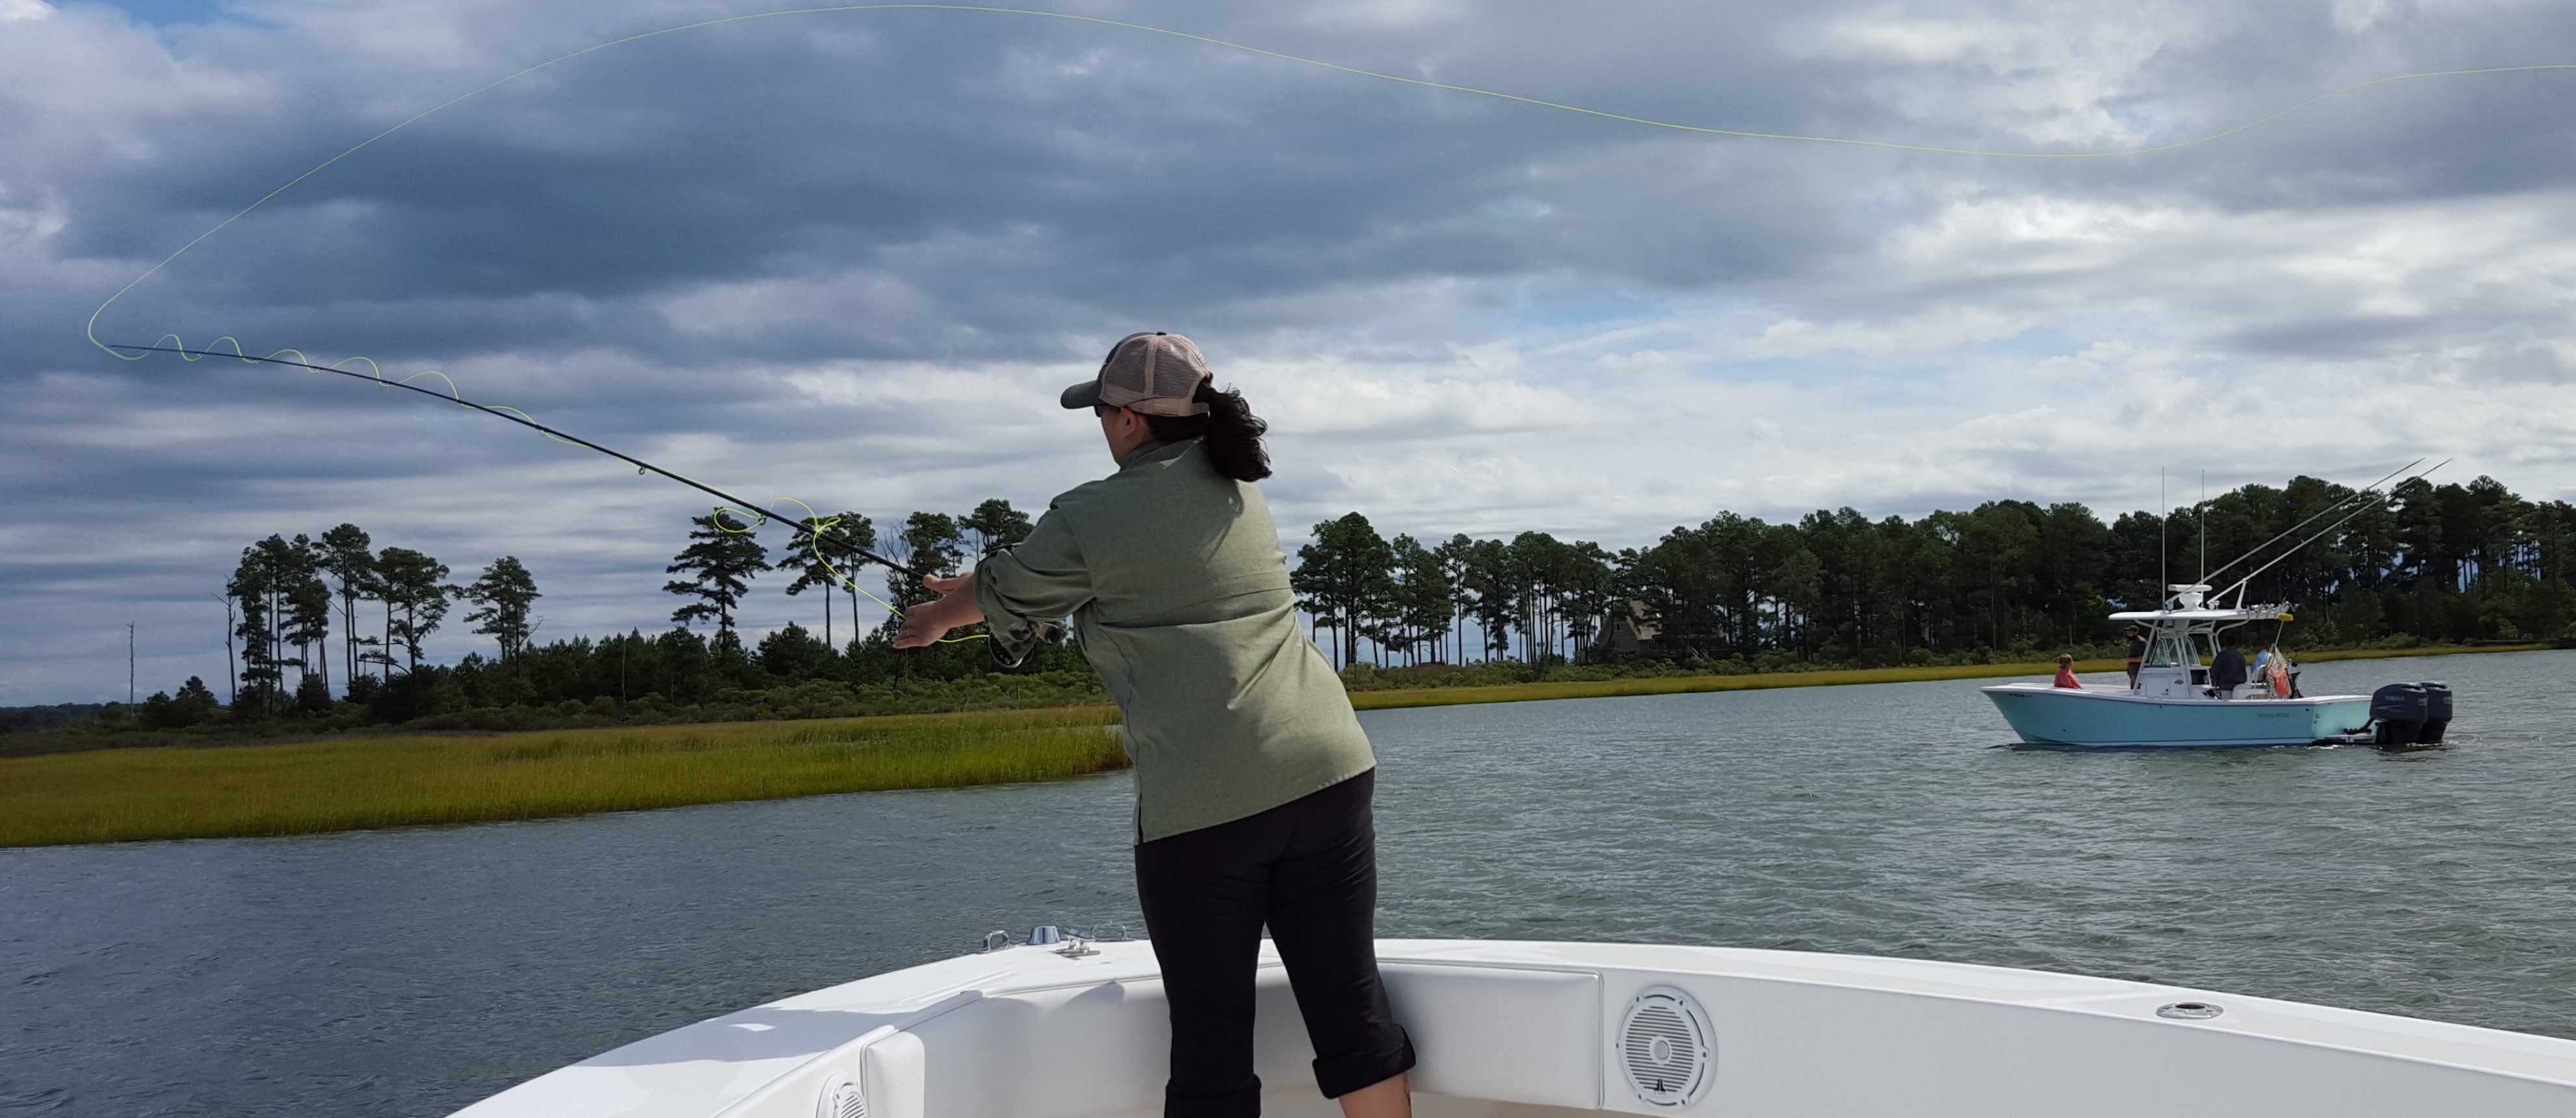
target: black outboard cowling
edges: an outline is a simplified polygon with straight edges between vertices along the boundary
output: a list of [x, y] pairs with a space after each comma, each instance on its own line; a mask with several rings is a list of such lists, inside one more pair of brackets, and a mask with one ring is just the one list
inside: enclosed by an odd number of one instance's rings
[[2426, 691], [2427, 706], [2425, 722], [2417, 740], [2419, 744], [2438, 744], [2442, 742], [2448, 725], [2453, 715], [2453, 694], [2446, 684], [2434, 680], [2417, 684]]
[[2430, 697], [2424, 685], [2417, 683], [2398, 683], [2382, 686], [2373, 695], [2369, 711], [2377, 727], [2375, 743], [2381, 747], [2418, 745], [2430, 714]]

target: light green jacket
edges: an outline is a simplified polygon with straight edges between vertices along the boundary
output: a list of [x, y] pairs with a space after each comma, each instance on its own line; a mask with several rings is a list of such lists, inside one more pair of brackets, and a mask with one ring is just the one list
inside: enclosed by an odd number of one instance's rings
[[1217, 475], [1196, 439], [1139, 446], [1113, 475], [1059, 495], [1022, 544], [981, 561], [972, 588], [1005, 662], [1021, 659], [1069, 614], [1083, 650], [1122, 712], [1126, 747], [1134, 763], [1137, 842], [1149, 841], [1250, 816], [1359, 775], [1375, 766], [1373, 754], [1336, 673], [1295, 622], [1293, 596], [1274, 524], [1257, 487]]

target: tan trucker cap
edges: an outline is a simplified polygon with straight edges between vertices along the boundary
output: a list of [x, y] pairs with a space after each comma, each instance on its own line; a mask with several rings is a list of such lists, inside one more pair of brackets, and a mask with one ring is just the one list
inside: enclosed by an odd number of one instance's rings
[[1124, 338], [1112, 348], [1095, 379], [1069, 386], [1060, 397], [1063, 408], [1119, 407], [1150, 415], [1179, 416], [1207, 414], [1208, 406], [1193, 399], [1199, 385], [1212, 379], [1211, 369], [1196, 345], [1183, 335], [1160, 332], [1140, 332]]

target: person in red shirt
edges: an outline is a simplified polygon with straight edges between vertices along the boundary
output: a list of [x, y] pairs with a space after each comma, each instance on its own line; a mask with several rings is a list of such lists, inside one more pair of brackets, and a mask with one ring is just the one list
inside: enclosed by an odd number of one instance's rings
[[2083, 688], [2073, 672], [2074, 659], [2070, 654], [2061, 654], [2058, 658], [2058, 669], [2054, 681], [2054, 686], [2060, 688], [2079, 689]]

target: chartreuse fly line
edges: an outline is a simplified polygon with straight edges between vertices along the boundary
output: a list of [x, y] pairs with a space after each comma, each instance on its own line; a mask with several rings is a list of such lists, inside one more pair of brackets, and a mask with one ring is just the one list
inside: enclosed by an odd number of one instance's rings
[[[900, 622], [904, 610], [867, 590], [834, 565], [822, 546], [824, 533], [833, 531], [841, 522], [839, 517], [824, 517], [803, 501], [789, 497], [779, 499], [779, 503], [795, 504], [806, 511], [807, 517], [797, 522], [816, 563], [840, 584], [880, 605]], [[851, 546], [845, 539], [836, 543], [863, 558], [881, 563], [916, 578], [922, 577], [908, 568], [898, 567], [868, 551]], [[989, 638], [989, 632], [961, 637], [943, 637], [935, 643], [958, 643]], [[725, 524], [720, 509], [714, 522], [721, 531], [735, 532]]]
[[[559, 442], [587, 448], [702, 490], [741, 507], [720, 507], [715, 522], [726, 532], [724, 512], [735, 511], [794, 524], [818, 560], [843, 585], [893, 609], [831, 564], [822, 544], [834, 521], [816, 516], [794, 522], [706, 484], [546, 426], [515, 408], [466, 401], [450, 378], [434, 369], [389, 379], [371, 358], [353, 357], [331, 364], [312, 363], [301, 350], [289, 348], [254, 357], [231, 335], [192, 350], [173, 332], [149, 346], [101, 342], [96, 332], [101, 316], [126, 294], [201, 243], [269, 201], [353, 155], [430, 116], [533, 73], [620, 45], [731, 24], [789, 17], [909, 10], [1012, 16], [1093, 25], [1160, 36], [1406, 86], [1493, 99], [1632, 125], [1701, 135], [1885, 149], [1943, 155], [2044, 160], [2106, 159], [2169, 152], [2215, 142], [2281, 119], [2319, 103], [2375, 86], [2426, 79], [2576, 68], [2576, 64], [2537, 64], [2396, 74], [2340, 87], [2230, 128], [2186, 140], [2143, 147], [2090, 151], [2036, 151], [1975, 148], [1696, 125], [1625, 114], [1518, 94], [1365, 69], [1168, 28], [1075, 13], [976, 5], [906, 3], [827, 6], [769, 11], [692, 22], [624, 36], [550, 58], [468, 90], [402, 120], [336, 154], [267, 193], [184, 244], [111, 295], [90, 315], [85, 332], [92, 345], [123, 360], [141, 360], [150, 353], [175, 353], [192, 362], [220, 354], [214, 347], [229, 344], [232, 356], [247, 362], [277, 364], [371, 380], [381, 386], [447, 397], [459, 405], [528, 426]], [[842, 552], [917, 578], [917, 572], [844, 540], [834, 543]], [[427, 377], [437, 377], [448, 389], [440, 394], [410, 382]], [[364, 364], [365, 374], [346, 367]]]

